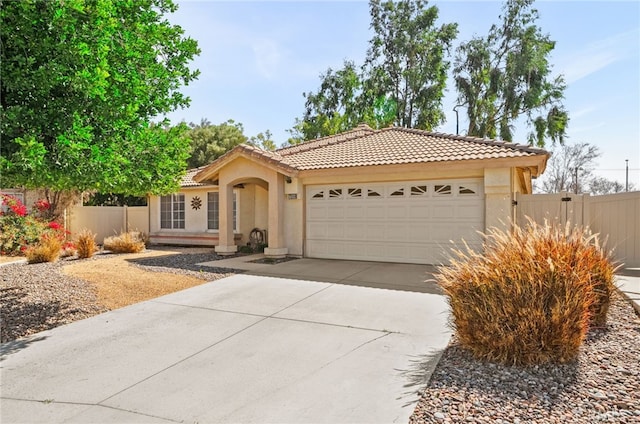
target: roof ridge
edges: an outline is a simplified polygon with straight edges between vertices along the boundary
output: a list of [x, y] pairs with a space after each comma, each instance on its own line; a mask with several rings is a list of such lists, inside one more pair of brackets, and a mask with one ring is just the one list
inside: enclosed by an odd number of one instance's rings
[[[299, 153], [327, 146], [345, 142], [364, 137], [377, 132], [381, 130], [374, 130], [366, 124], [359, 124], [358, 126], [344, 132], [322, 137], [312, 140], [308, 140], [296, 145], [281, 148], [274, 151], [278, 154], [284, 157], [290, 154]], [[364, 132], [364, 134], [356, 134], [356, 132]], [[332, 141], [329, 139], [335, 139]]]
[[188, 173], [195, 171], [200, 170], [208, 166], [208, 164], [206, 165], [202, 165], [198, 167], [192, 168], [187, 169], [185, 172]]
[[546, 150], [532, 146], [513, 142], [502, 141], [488, 138], [481, 138], [473, 136], [463, 135], [456, 135], [447, 133], [430, 131], [412, 128], [399, 127], [395, 126], [382, 129], [385, 130], [393, 129], [416, 134], [428, 135], [436, 137], [446, 138], [488, 145], [502, 146], [522, 151], [533, 153], [546, 153]]

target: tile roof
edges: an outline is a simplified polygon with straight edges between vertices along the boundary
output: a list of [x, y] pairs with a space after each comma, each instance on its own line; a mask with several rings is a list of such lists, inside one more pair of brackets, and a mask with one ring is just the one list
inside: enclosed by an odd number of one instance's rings
[[206, 168], [206, 166], [202, 166], [200, 167], [187, 170], [186, 174], [182, 178], [180, 182], [180, 187], [190, 187], [203, 186], [207, 184], [205, 184], [196, 182], [193, 178], [197, 173]]
[[471, 137], [429, 132], [421, 130], [392, 127], [379, 130], [375, 130], [361, 126], [348, 132], [303, 143], [297, 146], [280, 149], [275, 152], [284, 158], [281, 161], [299, 170], [326, 169], [363, 166], [458, 161], [479, 159], [512, 158], [548, 155], [545, 150], [517, 144]]
[[258, 158], [285, 173], [292, 174], [298, 171], [366, 166], [477, 160], [535, 157], [542, 161], [543, 168], [549, 155], [548, 151], [530, 146], [473, 137], [430, 132], [421, 130], [396, 127], [374, 130], [363, 124], [350, 131], [305, 142], [295, 146], [285, 147], [272, 152], [246, 144], [239, 145], [209, 165], [189, 171], [183, 179], [183, 186], [194, 185], [202, 185], [194, 180], [204, 180], [211, 177], [221, 167], [239, 155]]

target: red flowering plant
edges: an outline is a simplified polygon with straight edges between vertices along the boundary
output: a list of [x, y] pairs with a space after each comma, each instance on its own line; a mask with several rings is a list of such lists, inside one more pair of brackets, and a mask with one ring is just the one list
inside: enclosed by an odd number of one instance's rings
[[50, 203], [45, 199], [38, 199], [34, 204], [32, 208], [33, 211], [37, 211], [37, 213], [41, 216], [47, 212], [51, 207]]
[[27, 208], [20, 200], [13, 196], [4, 194], [0, 194], [2, 208], [0, 210], [0, 215], [4, 215], [11, 214], [15, 215], [19, 217], [23, 217], [27, 215]]
[[39, 201], [35, 203], [31, 214], [28, 214], [26, 206], [18, 199], [12, 196], [4, 194], [0, 194], [0, 204], [2, 207], [0, 213], [0, 251], [6, 255], [18, 255], [24, 253], [28, 247], [37, 245], [43, 238], [50, 236], [57, 238], [62, 242], [66, 239], [66, 233], [62, 227], [56, 222], [47, 222], [40, 218], [40, 213], [47, 210], [50, 206], [48, 202], [44, 201]]

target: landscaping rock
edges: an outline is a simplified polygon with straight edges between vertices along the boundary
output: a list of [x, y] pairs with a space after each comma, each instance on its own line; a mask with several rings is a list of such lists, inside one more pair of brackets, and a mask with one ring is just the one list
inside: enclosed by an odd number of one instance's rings
[[556, 365], [551, 364], [519, 368], [479, 362], [459, 346], [454, 339], [444, 353], [410, 420], [410, 424], [441, 423], [440, 414], [449, 422], [560, 423], [590, 423], [597, 422], [640, 423], [640, 324], [633, 308], [616, 293], [613, 298], [606, 327], [591, 329], [576, 360], [568, 364]]

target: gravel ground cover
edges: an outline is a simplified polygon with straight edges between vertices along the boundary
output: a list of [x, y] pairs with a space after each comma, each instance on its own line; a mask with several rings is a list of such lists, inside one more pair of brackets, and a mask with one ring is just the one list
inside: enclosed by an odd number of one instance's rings
[[99, 305], [92, 284], [77, 278], [63, 275], [60, 270], [66, 261], [62, 261], [55, 263], [29, 264], [11, 264], [0, 267], [0, 343], [9, 341], [104, 312], [107, 309]]
[[576, 361], [563, 365], [550, 365], [519, 368], [479, 362], [475, 360], [453, 340], [443, 354], [410, 420], [410, 424], [435, 423], [587, 423], [607, 422], [624, 423], [640, 423], [640, 321], [633, 308], [616, 293], [609, 313], [607, 325], [603, 328], [592, 329]]
[[[99, 302], [95, 283], [63, 273], [63, 267], [85, 263], [89, 266], [96, 261], [101, 261], [120, 256], [111, 254], [97, 254], [93, 258], [81, 260], [70, 258], [66, 258], [54, 263], [30, 264], [21, 263], [0, 265], [0, 344], [111, 310]], [[134, 267], [149, 271], [191, 276], [200, 280], [211, 281], [233, 274], [234, 270], [222, 268], [198, 267], [197, 263], [219, 259], [211, 249], [183, 249], [179, 248], [163, 249], [154, 248], [153, 252], [160, 250], [167, 250], [168, 255], [127, 259]], [[120, 276], [124, 279], [135, 278], [128, 274]]]

